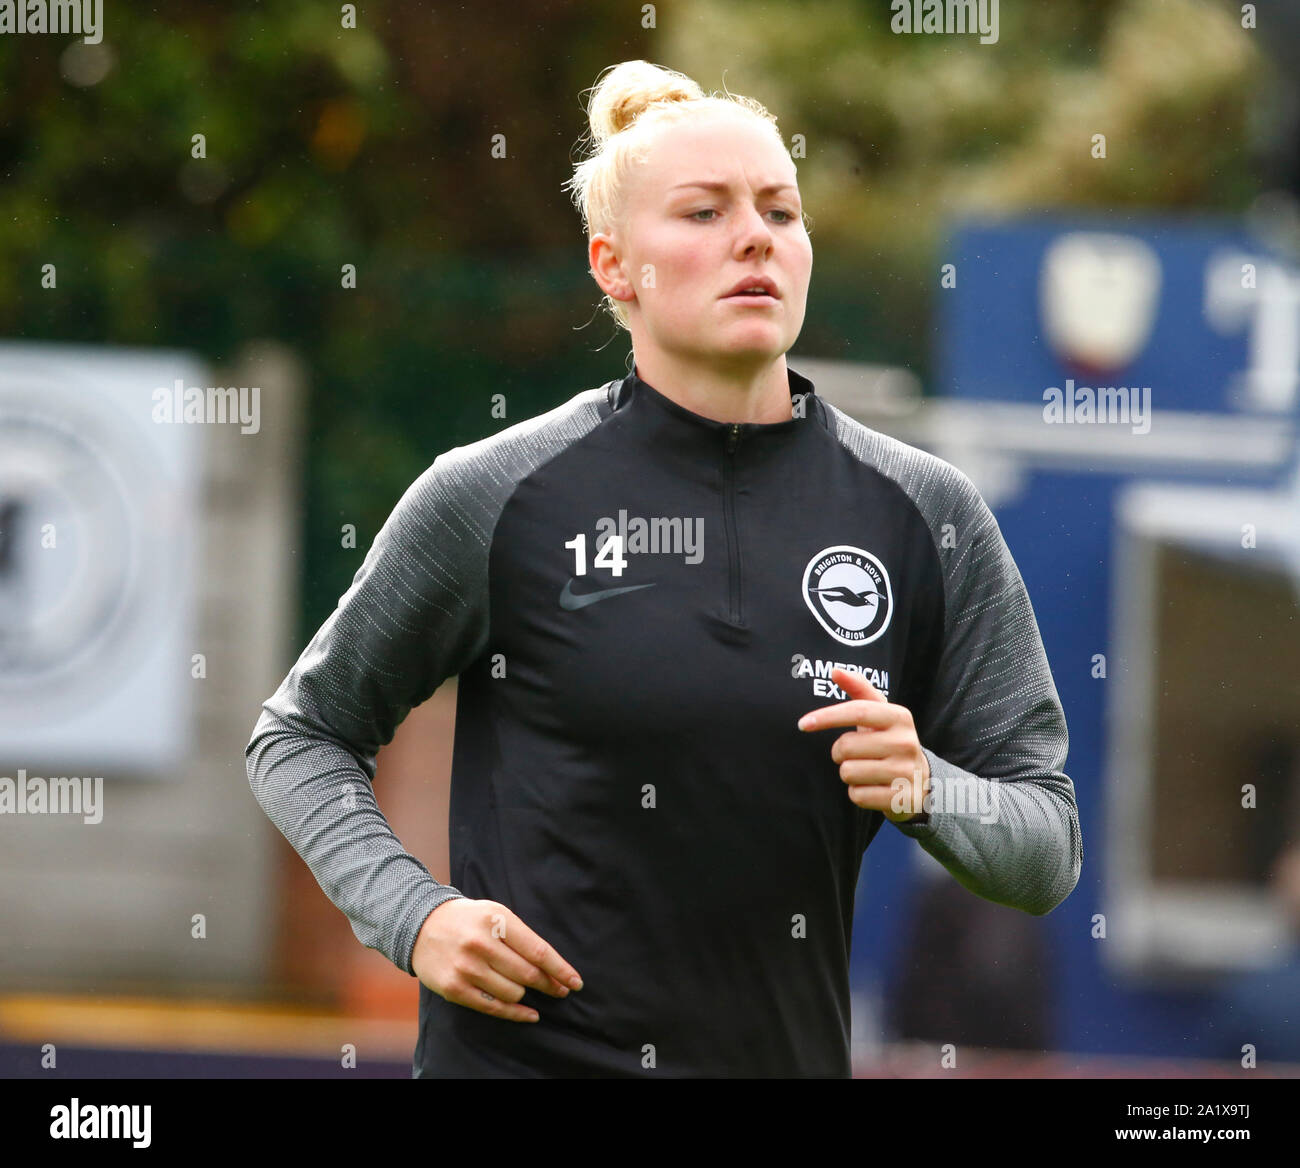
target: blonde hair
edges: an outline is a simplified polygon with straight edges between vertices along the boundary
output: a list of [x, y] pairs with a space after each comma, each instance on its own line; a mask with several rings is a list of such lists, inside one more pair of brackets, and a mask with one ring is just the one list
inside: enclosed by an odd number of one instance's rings
[[[726, 92], [706, 94], [695, 81], [681, 73], [641, 60], [628, 60], [608, 68], [592, 89], [587, 109], [590, 133], [582, 140], [591, 146], [591, 154], [576, 165], [573, 176], [562, 185], [569, 191], [581, 215], [589, 243], [595, 234], [609, 232], [622, 220], [628, 176], [633, 166], [644, 161], [654, 136], [668, 126], [709, 111], [741, 110], [767, 126], [785, 150], [776, 119], [758, 100]], [[604, 303], [620, 326], [627, 330], [629, 317], [625, 303], [606, 294]]]

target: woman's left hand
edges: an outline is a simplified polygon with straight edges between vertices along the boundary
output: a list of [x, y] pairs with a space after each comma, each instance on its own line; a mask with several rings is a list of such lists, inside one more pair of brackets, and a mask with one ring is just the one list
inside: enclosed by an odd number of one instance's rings
[[830, 679], [848, 694], [850, 700], [815, 709], [799, 719], [799, 729], [809, 731], [842, 726], [854, 728], [838, 737], [831, 748], [831, 757], [839, 766], [841, 779], [849, 786], [849, 799], [860, 808], [880, 811], [893, 822], [904, 822], [920, 814], [929, 789], [930, 767], [919, 742], [910, 709], [887, 701], [860, 673], [834, 668]]

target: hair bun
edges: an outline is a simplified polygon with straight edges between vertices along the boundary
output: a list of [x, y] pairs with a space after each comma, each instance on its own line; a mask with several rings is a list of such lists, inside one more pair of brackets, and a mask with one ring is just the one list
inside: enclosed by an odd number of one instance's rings
[[588, 111], [592, 139], [598, 145], [634, 124], [636, 120], [651, 104], [685, 101], [704, 97], [703, 91], [697, 83], [685, 75], [642, 60], [623, 61], [610, 68], [594, 88]]

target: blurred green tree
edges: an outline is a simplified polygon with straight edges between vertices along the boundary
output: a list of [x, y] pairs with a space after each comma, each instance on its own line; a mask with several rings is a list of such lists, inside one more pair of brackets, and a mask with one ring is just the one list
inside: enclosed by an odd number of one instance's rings
[[[102, 45], [59, 36], [0, 36], [0, 331], [7, 337], [188, 347], [220, 365], [247, 339], [271, 335], [294, 345], [308, 361], [311, 383], [303, 638], [328, 615], [395, 500], [438, 452], [492, 433], [622, 372], [628, 343], [599, 308], [578, 217], [562, 188], [586, 128], [583, 95], [606, 66], [637, 56], [683, 70], [705, 87], [755, 95], [776, 114], [796, 157], [817, 260], [800, 352], [928, 367], [931, 306], [946, 227], [956, 214], [1056, 207], [1241, 209], [1256, 191], [1252, 110], [1266, 67], [1232, 6], [1212, 0], [1059, 0], [1051, 5], [1001, 5], [1000, 38], [892, 35], [885, 0], [830, 0], [775, 6], [717, 0], [622, 6], [580, 1], [359, 4], [355, 28], [344, 26], [346, 6], [303, 0], [212, 5], [181, 0], [162, 6], [107, 4]], [[1107, 134], [1108, 159], [1090, 158], [1091, 134]], [[339, 527], [356, 523], [358, 548], [340, 548]], [[41, 289], [43, 264], [57, 265], [58, 289]], [[491, 416], [491, 395], [507, 394], [508, 417]], [[356, 288], [343, 288], [343, 265], [356, 265]]]

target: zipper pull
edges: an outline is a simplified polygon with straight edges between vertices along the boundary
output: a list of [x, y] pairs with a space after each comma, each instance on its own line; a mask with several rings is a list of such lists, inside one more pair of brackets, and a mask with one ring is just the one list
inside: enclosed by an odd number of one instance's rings
[[729, 454], [734, 452], [740, 431], [740, 424], [736, 423], [731, 423], [726, 448]]

